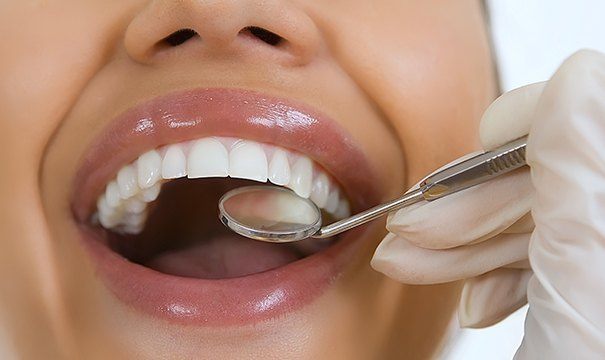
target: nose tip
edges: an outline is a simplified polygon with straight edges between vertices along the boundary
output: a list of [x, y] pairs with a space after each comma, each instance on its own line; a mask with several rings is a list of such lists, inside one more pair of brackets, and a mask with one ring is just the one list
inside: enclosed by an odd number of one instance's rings
[[151, 1], [131, 22], [126, 32], [124, 43], [127, 52], [131, 58], [140, 63], [153, 63], [159, 61], [161, 53], [172, 52], [186, 53], [210, 56], [217, 54], [234, 53], [246, 53], [280, 59], [284, 63], [300, 65], [309, 62], [317, 52], [319, 41], [319, 33], [313, 21], [301, 10], [286, 2], [279, 0], [258, 1], [244, 0], [219, 1], [215, 0], [194, 0], [172, 1]]

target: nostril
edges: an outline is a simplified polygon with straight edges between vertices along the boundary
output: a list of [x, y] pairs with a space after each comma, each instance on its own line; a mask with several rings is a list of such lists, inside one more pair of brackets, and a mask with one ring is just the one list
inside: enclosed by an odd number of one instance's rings
[[278, 35], [268, 30], [259, 27], [251, 26], [245, 28], [240, 31], [240, 34], [249, 35], [262, 41], [269, 45], [274, 46], [278, 46], [285, 42], [285, 39]]
[[169, 46], [174, 47], [178, 46], [195, 37], [198, 36], [197, 32], [191, 29], [181, 29], [174, 32], [162, 40], [161, 43]]

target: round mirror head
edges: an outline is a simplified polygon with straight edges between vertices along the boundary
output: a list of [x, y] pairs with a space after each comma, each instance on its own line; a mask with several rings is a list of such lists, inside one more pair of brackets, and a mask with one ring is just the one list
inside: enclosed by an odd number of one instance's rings
[[316, 233], [321, 228], [321, 212], [315, 204], [308, 199], [300, 197], [289, 189], [273, 186], [250, 186], [231, 190], [222, 196], [219, 202], [219, 215], [222, 223], [240, 235], [253, 239], [269, 242], [282, 243], [297, 241], [307, 238]]

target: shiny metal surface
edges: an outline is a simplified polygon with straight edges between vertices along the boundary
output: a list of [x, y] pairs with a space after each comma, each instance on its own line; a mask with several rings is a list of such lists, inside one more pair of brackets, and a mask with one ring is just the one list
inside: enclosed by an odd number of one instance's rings
[[325, 238], [333, 236], [382, 216], [392, 211], [400, 209], [423, 200], [424, 200], [423, 192], [420, 189], [410, 192], [399, 198], [369, 209], [350, 217], [333, 223], [320, 228], [318, 232], [311, 236], [314, 238]]
[[[248, 224], [230, 215], [223, 206], [223, 200], [233, 193], [242, 193], [246, 188], [235, 189], [224, 195], [219, 204], [221, 222], [241, 235], [257, 240], [273, 242], [289, 242], [301, 240], [309, 237], [318, 238], [328, 238], [375, 219], [388, 213], [422, 201], [432, 201], [485, 182], [526, 165], [525, 154], [527, 138], [524, 137], [504, 145], [494, 150], [477, 155], [452, 165], [427, 177], [417, 189], [411, 190], [399, 198], [377, 206], [342, 220], [321, 227], [321, 214], [318, 208], [316, 221], [306, 221], [312, 225], [293, 224], [292, 228], [274, 231], [258, 228], [253, 224]], [[249, 188], [271, 192], [285, 189], [269, 186], [257, 186]], [[299, 198], [303, 201], [307, 201], [312, 204], [311, 200]]]
[[280, 243], [298, 241], [309, 237], [317, 232], [321, 225], [321, 212], [313, 202], [308, 199], [302, 198], [289, 189], [280, 187], [259, 185], [236, 188], [223, 195], [219, 201], [219, 219], [226, 226], [241, 235], [253, 239], [267, 242]]
[[525, 156], [526, 142], [527, 138], [521, 138], [496, 149], [495, 150], [483, 153], [461, 162], [453, 165], [428, 177], [421, 183], [420, 187], [427, 201], [431, 201], [442, 197], [468, 188], [504, 174], [526, 165]]

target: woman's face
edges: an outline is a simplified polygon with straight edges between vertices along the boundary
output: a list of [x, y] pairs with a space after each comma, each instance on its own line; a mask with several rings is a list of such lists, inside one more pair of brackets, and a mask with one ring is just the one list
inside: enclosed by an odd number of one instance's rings
[[242, 177], [286, 185], [323, 206], [336, 217], [346, 215], [346, 202], [353, 212], [394, 197], [436, 167], [477, 147], [477, 119], [495, 94], [492, 65], [479, 1], [399, 0], [368, 1], [272, 0], [268, 1], [17, 0], [0, 3], [0, 104], [0, 157], [3, 168], [1, 213], [3, 236], [0, 261], [2, 323], [23, 357], [128, 358], [330, 358], [358, 359], [399, 357], [426, 358], [440, 349], [455, 308], [459, 285], [415, 287], [396, 284], [370, 268], [369, 259], [385, 232], [381, 220], [329, 242], [286, 246], [244, 240], [224, 230], [216, 218], [216, 200], [226, 190], [252, 181], [232, 179]]

